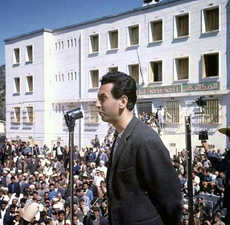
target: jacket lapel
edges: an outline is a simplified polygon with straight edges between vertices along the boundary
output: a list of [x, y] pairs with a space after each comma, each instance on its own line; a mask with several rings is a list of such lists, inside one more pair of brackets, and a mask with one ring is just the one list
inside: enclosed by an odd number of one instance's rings
[[113, 173], [116, 165], [118, 162], [121, 155], [125, 150], [125, 148], [124, 150], [125, 144], [127, 140], [131, 134], [136, 125], [136, 124], [139, 120], [134, 116], [133, 117], [128, 125], [124, 131], [124, 132], [118, 145], [116, 151], [114, 158], [112, 162], [111, 169], [111, 173]]

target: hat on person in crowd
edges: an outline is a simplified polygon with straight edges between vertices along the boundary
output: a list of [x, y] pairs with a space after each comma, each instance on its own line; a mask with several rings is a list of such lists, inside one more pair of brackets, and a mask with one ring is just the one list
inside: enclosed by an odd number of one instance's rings
[[230, 137], [230, 124], [229, 127], [225, 128], [222, 128], [218, 130], [220, 133], [224, 134], [229, 137]]
[[104, 160], [100, 160], [100, 163], [104, 164], [105, 163]]
[[59, 204], [54, 204], [53, 207], [55, 209], [60, 209], [61, 207], [61, 205]]
[[41, 202], [42, 198], [39, 194], [37, 197], [38, 202], [40, 200]]
[[52, 200], [53, 202], [57, 202], [59, 199], [57, 197], [53, 197]]
[[[7, 194], [5, 197], [4, 195], [4, 200], [5, 202], [9, 202], [10, 200], [10, 199]], [[8, 188], [7, 189], [8, 191]]]
[[29, 189], [35, 189], [35, 187], [32, 183], [29, 187]]
[[3, 174], [8, 174], [8, 172], [9, 171], [5, 170], [4, 169]]
[[6, 172], [10, 173], [10, 169], [9, 168], [5, 168], [5, 170]]
[[66, 220], [66, 221], [65, 225], [71, 225], [71, 221], [70, 220]]
[[78, 179], [80, 177], [78, 175], [74, 175], [74, 179]]
[[201, 148], [199, 156], [200, 155], [205, 155], [205, 151], [206, 150], [202, 149]]
[[88, 177], [87, 173], [83, 173], [82, 177], [86, 177], [87, 178]]
[[188, 210], [189, 207], [188, 204], [184, 204], [183, 207], [185, 210]]
[[7, 191], [8, 193], [8, 187], [2, 187], [3, 192], [4, 191]]

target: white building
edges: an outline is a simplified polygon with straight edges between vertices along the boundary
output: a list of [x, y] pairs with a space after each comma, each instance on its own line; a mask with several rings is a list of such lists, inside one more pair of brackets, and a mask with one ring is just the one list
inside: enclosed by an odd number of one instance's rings
[[[125, 72], [135, 78], [139, 86], [136, 113], [145, 112], [154, 112], [161, 106], [167, 109], [170, 116], [165, 118], [165, 127], [162, 139], [172, 153], [185, 147], [185, 116], [191, 115], [192, 147], [199, 145], [198, 132], [202, 130], [208, 130], [209, 136], [209, 142], [219, 148], [224, 149], [228, 143], [226, 137], [218, 132], [218, 128], [227, 127], [230, 121], [230, 70], [229, 55], [230, 39], [229, 35], [230, 21], [228, 0], [163, 0], [158, 3], [152, 4], [146, 4], [142, 7], [122, 13], [54, 30], [44, 29], [10, 38], [5, 40], [6, 50], [6, 131], [8, 139], [29, 139], [42, 145], [52, 146], [53, 142], [60, 140], [63, 145], [68, 143], [68, 132], [63, 115], [64, 111], [80, 106], [85, 118], [76, 121], [75, 132], [75, 143], [81, 146], [89, 144], [96, 133], [102, 141], [107, 132], [108, 125], [101, 121], [94, 105], [96, 100], [100, 77], [109, 71], [117, 70]], [[207, 104], [203, 114], [194, 114], [201, 110], [194, 102], [201, 96], [205, 96]]]

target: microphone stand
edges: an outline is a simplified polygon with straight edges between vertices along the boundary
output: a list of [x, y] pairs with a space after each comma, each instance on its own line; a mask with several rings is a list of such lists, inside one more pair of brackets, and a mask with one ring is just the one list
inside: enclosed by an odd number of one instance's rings
[[73, 194], [74, 190], [73, 173], [73, 168], [74, 150], [74, 135], [75, 119], [70, 116], [70, 120], [68, 124], [67, 124], [69, 131], [69, 166], [70, 172], [69, 176], [70, 192], [70, 216], [71, 224], [73, 224], [73, 216], [74, 214], [73, 209], [74, 193]]

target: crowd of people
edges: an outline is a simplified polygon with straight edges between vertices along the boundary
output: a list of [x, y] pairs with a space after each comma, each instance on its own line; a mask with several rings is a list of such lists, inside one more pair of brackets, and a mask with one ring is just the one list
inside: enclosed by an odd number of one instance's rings
[[172, 116], [168, 113], [167, 108], [163, 108], [161, 105], [155, 112], [148, 113], [144, 111], [143, 112], [138, 114], [138, 119], [145, 123], [149, 126], [151, 126], [158, 134], [162, 134], [162, 130], [163, 132], [165, 122], [169, 122], [172, 120]]
[[[10, 141], [6, 139], [0, 150], [0, 224], [7, 225], [28, 224], [58, 225], [71, 224], [70, 202], [69, 173], [69, 150], [68, 146], [62, 146], [60, 142], [56, 143], [48, 155], [44, 153], [41, 147], [35, 144], [32, 148], [28, 141], [14, 140]], [[108, 211], [106, 195], [107, 190], [106, 185], [107, 165], [109, 160], [112, 143], [111, 137], [114, 131], [111, 126], [108, 135], [102, 143], [96, 134], [89, 146], [82, 146], [80, 150], [77, 145], [74, 147], [73, 176], [74, 181], [73, 220], [73, 225], [99, 225], [108, 224]], [[194, 201], [194, 216], [196, 224], [201, 224], [205, 225], [214, 224], [225, 224], [221, 200], [224, 196], [224, 182], [225, 174], [214, 169], [211, 163], [202, 149], [194, 149], [193, 172], [192, 178]], [[182, 205], [183, 209], [181, 220], [182, 225], [188, 224], [189, 218], [187, 201], [188, 197], [188, 192], [186, 164], [187, 151], [184, 149], [173, 156], [172, 161], [173, 166], [178, 173], [178, 177], [181, 184], [181, 192], [184, 198]], [[220, 200], [217, 206], [212, 209], [206, 204], [200, 193], [207, 193], [219, 196]], [[220, 150], [213, 150], [219, 155], [220, 159], [226, 156], [227, 148], [223, 154]], [[140, 117], [143, 122], [147, 123], [147, 121]], [[35, 214], [31, 213], [36, 207]], [[149, 118], [151, 121], [151, 114]]]

